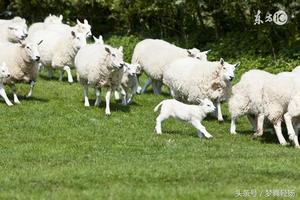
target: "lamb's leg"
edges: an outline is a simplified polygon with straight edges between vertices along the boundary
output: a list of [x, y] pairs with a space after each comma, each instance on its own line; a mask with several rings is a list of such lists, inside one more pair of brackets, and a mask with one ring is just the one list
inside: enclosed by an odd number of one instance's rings
[[170, 91], [170, 95], [174, 98], [175, 97], [175, 93], [174, 90], [173, 90], [170, 88], [169, 87]]
[[168, 116], [161, 113], [160, 114], [156, 119], [156, 123], [155, 130], [157, 134], [162, 134], [161, 125], [161, 124], [164, 120], [168, 119]]
[[231, 119], [231, 123], [230, 132], [232, 134], [237, 134], [236, 131], [236, 117], [232, 117]]
[[138, 86], [137, 78], [135, 79], [136, 81], [135, 80], [136, 83], [132, 89], [131, 90], [131, 94], [128, 100], [127, 101], [128, 104], [132, 103], [133, 99], [133, 97], [137, 94]]
[[54, 74], [53, 76], [53, 69], [50, 67], [48, 67], [48, 76], [50, 79], [53, 78]]
[[117, 91], [114, 92], [115, 100], [120, 100], [120, 95], [119, 91], [115, 90]]
[[206, 128], [198, 121], [200, 120], [195, 120], [197, 119], [191, 121], [191, 122], [193, 126], [197, 129], [198, 135], [200, 137], [202, 137], [202, 133], [206, 138], [209, 138], [207, 139], [214, 137], [208, 132], [207, 132]]
[[152, 85], [154, 94], [160, 94], [159, 85], [159, 81], [157, 80], [152, 80]]
[[8, 106], [12, 106], [13, 105], [9, 99], [8, 98], [3, 84], [0, 84], [0, 94], [3, 98]]
[[263, 135], [263, 129], [265, 116], [263, 114], [259, 114], [257, 117], [257, 122], [256, 131], [253, 136], [255, 137], [259, 137]]
[[141, 94], [144, 94], [146, 90], [152, 83], [153, 82], [151, 78], [147, 79], [147, 80], [142, 90], [141, 89]]
[[298, 134], [296, 134], [292, 124], [292, 117], [288, 112], [284, 114], [284, 118], [288, 132], [289, 138], [289, 140], [293, 142], [293, 143], [296, 148], [300, 148], [298, 140]]
[[99, 106], [101, 102], [101, 92], [99, 88], [95, 88], [95, 90], [96, 100], [94, 105], [97, 106]]
[[67, 72], [68, 80], [69, 83], [73, 83], [73, 78], [71, 72], [71, 70], [69, 66], [64, 66], [64, 68], [63, 69]]
[[88, 85], [85, 81], [83, 84], [84, 94], [84, 105], [85, 107], [89, 107], [90, 106], [88, 96]]
[[255, 116], [255, 118], [252, 116], [248, 114], [247, 117], [249, 121], [252, 126], [253, 131], [256, 131], [257, 127], [257, 116]]
[[30, 84], [30, 88], [29, 92], [26, 97], [28, 98], [32, 97], [33, 91], [33, 89], [35, 85], [35, 81], [31, 81]]
[[280, 144], [283, 145], [287, 145], [287, 143], [285, 139], [282, 134], [281, 125], [281, 120], [279, 120], [274, 124], [274, 128], [278, 139]]
[[137, 76], [137, 93], [140, 94], [141, 94], [142, 88], [140, 83], [139, 76]]
[[107, 115], [111, 115], [110, 106], [110, 99], [112, 95], [112, 90], [110, 87], [107, 91], [106, 96], [106, 105], [105, 114]]
[[80, 82], [80, 76], [78, 72], [76, 72], [77, 82]]
[[128, 103], [128, 91], [127, 91], [122, 88], [121, 88], [122, 102], [123, 105], [127, 105]]
[[217, 117], [219, 122], [224, 122], [223, 116], [222, 115], [221, 106], [221, 102], [218, 101], [217, 104]]
[[13, 84], [12, 87], [14, 102], [14, 103], [19, 104], [20, 104], [20, 102], [17, 96], [16, 91], [16, 86], [17, 85]]
[[161, 95], [162, 85], [162, 81], [157, 80], [159, 81], [156, 82], [156, 87], [159, 95], [160, 93]]
[[38, 71], [41, 72], [43, 70], [44, 66], [43, 67], [42, 63], [38, 63]]
[[59, 81], [63, 81], [64, 71], [64, 69], [62, 69], [60, 70]]

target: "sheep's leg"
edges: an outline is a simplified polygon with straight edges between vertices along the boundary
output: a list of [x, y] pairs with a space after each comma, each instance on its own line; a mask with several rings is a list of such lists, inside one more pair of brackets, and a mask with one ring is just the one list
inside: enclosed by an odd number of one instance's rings
[[174, 89], [173, 91], [170, 87], [169, 90], [170, 88], [170, 93], [173, 98], [175, 98], [175, 94]]
[[16, 91], [16, 87], [15, 83], [12, 87], [14, 102], [14, 103], [19, 104], [20, 104], [20, 102], [17, 96]]
[[83, 84], [84, 94], [84, 105], [85, 107], [89, 107], [90, 106], [88, 96], [88, 85], [85, 81]]
[[197, 129], [198, 136], [201, 137], [202, 137], [202, 133], [204, 136], [204, 137], [209, 138], [207, 139], [214, 137], [208, 132], [207, 132], [206, 128], [197, 120], [192, 120], [191, 122], [193, 126]]
[[217, 104], [217, 117], [219, 122], [224, 122], [223, 116], [222, 115], [221, 106], [221, 102], [218, 101]]
[[128, 91], [126, 90], [123, 89], [125, 88], [120, 88], [121, 90], [122, 99], [122, 103], [123, 105], [127, 105], [128, 103]]
[[253, 131], [256, 131], [257, 127], [257, 123], [256, 125], [257, 120], [257, 116], [253, 117], [251, 115], [247, 115], [247, 117], [252, 126]]
[[144, 86], [141, 91], [141, 94], [144, 94], [146, 90], [153, 82], [151, 78], [147, 79], [147, 80]]
[[156, 119], [156, 123], [155, 130], [157, 134], [162, 134], [161, 125], [161, 124], [164, 120], [168, 119], [168, 116], [164, 115], [161, 113], [160, 114]]
[[154, 94], [160, 94], [159, 85], [159, 81], [157, 80], [152, 80], [152, 85]]
[[137, 93], [140, 94], [141, 94], [142, 90], [141, 84], [140, 83], [139, 76], [137, 76]]
[[97, 106], [99, 106], [101, 102], [101, 92], [99, 88], [95, 88], [95, 90], [96, 100], [94, 105]]
[[41, 72], [43, 70], [44, 66], [43, 67], [42, 63], [38, 63], [38, 71]]
[[59, 81], [63, 81], [64, 71], [64, 69], [62, 69], [60, 70]]
[[231, 119], [231, 123], [230, 132], [232, 134], [237, 134], [236, 131], [236, 117], [232, 117]]
[[28, 98], [32, 97], [33, 91], [33, 89], [35, 85], [35, 81], [31, 81], [30, 84], [30, 88], [29, 92], [26, 97]]
[[263, 114], [259, 114], [256, 119], [257, 119], [256, 133], [255, 131], [254, 136], [255, 137], [259, 137], [263, 135], [263, 131], [264, 121], [265, 116]]
[[289, 113], [285, 113], [284, 116], [284, 118], [288, 132], [289, 138], [289, 140], [293, 142], [293, 143], [296, 148], [300, 148], [298, 140], [298, 134], [296, 134], [292, 124], [292, 117]]
[[8, 98], [5, 90], [4, 85], [0, 84], [0, 94], [3, 98], [8, 106], [12, 106], [13, 105], [9, 99]]
[[117, 91], [114, 92], [115, 100], [120, 100], [120, 95], [119, 91], [115, 90]]
[[53, 70], [50, 66], [48, 69], [48, 76], [50, 79], [53, 78], [54, 74], [53, 75]]
[[112, 90], [110, 87], [107, 91], [106, 96], [106, 105], [105, 114], [107, 115], [111, 115], [110, 106], [110, 99], [112, 95]]
[[283, 145], [287, 145], [287, 143], [285, 139], [282, 134], [281, 125], [281, 121], [279, 120], [274, 124], [274, 128], [278, 139], [280, 144]]
[[71, 70], [69, 66], [64, 66], [63, 71], [64, 69], [67, 73], [68, 81], [69, 83], [73, 83], [73, 78], [71, 72]]
[[77, 83], [78, 82], [80, 82], [80, 76], [78, 72], [76, 72]]
[[127, 101], [128, 104], [132, 103], [133, 99], [133, 98], [137, 93], [138, 88], [138, 84], [137, 77], [135, 77], [136, 82], [135, 80], [136, 83], [132, 89], [131, 90], [131, 94], [128, 100]]
[[157, 80], [156, 82], [156, 86], [158, 94], [161, 94], [162, 86], [162, 81]]

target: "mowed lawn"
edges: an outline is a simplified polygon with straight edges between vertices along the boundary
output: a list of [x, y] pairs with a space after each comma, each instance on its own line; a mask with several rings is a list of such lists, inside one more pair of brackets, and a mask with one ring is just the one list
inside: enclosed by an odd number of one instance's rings
[[[189, 124], [173, 120], [169, 120], [163, 124], [163, 135], [157, 136], [154, 132], [156, 114], [152, 110], [162, 99], [169, 98], [165, 89], [165, 95], [155, 96], [151, 92], [136, 97], [133, 104], [127, 107], [122, 106], [120, 102], [112, 101], [112, 116], [106, 117], [104, 111], [104, 93], [102, 93], [102, 102], [100, 108], [92, 106], [88, 108], [84, 107], [81, 84], [75, 83], [71, 85], [65, 81], [60, 83], [57, 79], [49, 80], [43, 75], [37, 82], [32, 99], [23, 98], [28, 91], [29, 85], [18, 85], [18, 93], [22, 104], [11, 107], [6, 106], [1, 97], [0, 110], [1, 114], [0, 127], [0, 167], [0, 199], [52, 199], [56, 200], [77, 199], [204, 199], [212, 200], [228, 199], [239, 199], [235, 193], [240, 190], [255, 190], [264, 196], [264, 191], [276, 189], [293, 190], [297, 193], [295, 199], [299, 199], [300, 191], [300, 150], [289, 147], [280, 147], [275, 136], [268, 133], [256, 141], [251, 138], [252, 131], [246, 118], [241, 119], [238, 124], [238, 135], [229, 135], [230, 119], [226, 105], [223, 107], [225, 118], [225, 123], [219, 123], [213, 118], [205, 119], [204, 124], [209, 132], [215, 137], [211, 140], [199, 139], [196, 134], [196, 130]], [[90, 103], [94, 103], [94, 90], [90, 89]], [[8, 96], [12, 99], [11, 91], [7, 88]], [[264, 199], [276, 199], [271, 196]], [[264, 197], [255, 197], [259, 199]]]

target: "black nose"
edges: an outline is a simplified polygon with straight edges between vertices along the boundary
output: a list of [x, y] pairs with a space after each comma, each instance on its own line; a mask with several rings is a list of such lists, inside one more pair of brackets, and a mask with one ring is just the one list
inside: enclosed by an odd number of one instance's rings
[[28, 35], [27, 32], [26, 34], [24, 34], [25, 39]]
[[123, 63], [122, 63], [120, 64], [120, 68], [122, 68], [126, 65]]
[[7, 77], [10, 77], [12, 75], [8, 74]]
[[39, 61], [40, 60], [40, 56], [36, 56], [36, 61]]
[[231, 81], [235, 78], [232, 76], [230, 76], [229, 79]]

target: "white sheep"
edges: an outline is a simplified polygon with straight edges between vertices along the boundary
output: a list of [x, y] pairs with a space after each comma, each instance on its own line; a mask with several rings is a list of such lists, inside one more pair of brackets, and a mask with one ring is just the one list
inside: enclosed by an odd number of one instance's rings
[[196, 103], [198, 99], [208, 98], [212, 100], [217, 106], [217, 110], [216, 114], [219, 121], [224, 121], [221, 110], [221, 102], [226, 100], [229, 98], [231, 91], [231, 82], [235, 76], [234, 73], [235, 69], [239, 66], [239, 63], [234, 65], [226, 62], [222, 59], [214, 62], [202, 61], [198, 59], [192, 58], [184, 58], [175, 61], [168, 66], [163, 75], [163, 80], [164, 84], [170, 88], [172, 96], [177, 99], [182, 99], [188, 102], [192, 103]]
[[0, 66], [0, 97], [1, 95], [8, 106], [12, 106], [13, 105], [9, 99], [8, 98], [6, 94], [5, 88], [3, 82], [4, 84], [4, 80], [10, 77], [10, 73], [8, 67], [7, 67], [5, 62], [3, 62]]
[[[121, 93], [123, 97], [122, 100], [122, 104], [125, 105], [130, 104], [132, 101], [134, 96], [136, 95], [138, 86], [137, 74], [141, 72], [140, 71], [141, 69], [139, 64], [133, 64], [125, 63], [125, 65], [123, 68], [123, 74], [120, 87], [120, 93]], [[130, 90], [130, 95], [129, 93]]]
[[55, 24], [62, 24], [63, 17], [62, 15], [58, 16], [49, 14], [49, 16], [47, 16], [44, 20], [44, 22], [40, 22], [34, 23], [30, 26], [28, 30], [28, 34], [31, 35], [35, 33], [37, 31], [45, 29], [49, 26]]
[[207, 131], [205, 127], [201, 124], [202, 120], [206, 117], [207, 114], [212, 112], [215, 110], [215, 106], [213, 104], [209, 99], [199, 100], [197, 101], [201, 101], [199, 105], [190, 105], [182, 103], [174, 99], [167, 99], [169, 100], [164, 100], [157, 105], [154, 110], [156, 113], [161, 105], [161, 110], [159, 115], [156, 119], [156, 124], [155, 129], [157, 134], [162, 134], [161, 125], [162, 122], [167, 119], [171, 117], [185, 121], [191, 123], [197, 130], [198, 136], [201, 137], [204, 135], [207, 138], [212, 138], [213, 136], [209, 133]]
[[120, 86], [121, 81], [123, 73], [122, 67], [124, 67], [123, 54], [123, 46], [118, 49], [113, 48], [107, 45], [92, 44], [84, 47], [85, 48], [80, 49], [75, 58], [75, 66], [80, 79], [81, 84], [83, 85], [84, 91], [84, 105], [89, 107], [88, 92], [88, 86], [90, 85], [95, 88], [96, 95], [96, 99], [95, 106], [99, 106], [101, 101], [100, 94], [100, 89], [104, 87], [107, 88], [106, 99], [106, 107], [105, 111], [106, 115], [111, 115], [110, 106], [110, 99], [114, 91], [116, 91]]
[[[229, 100], [229, 111], [231, 115], [231, 126], [230, 130], [231, 134], [236, 134], [236, 121], [239, 116], [247, 115], [248, 118], [253, 127], [256, 132], [255, 132], [254, 136], [260, 136], [263, 134], [263, 130], [256, 127], [257, 122], [256, 121], [258, 118], [264, 118], [263, 112], [262, 97], [262, 90], [264, 82], [274, 77], [274, 75], [265, 71], [255, 69], [247, 72], [242, 75], [241, 80], [237, 84], [233, 86], [232, 91], [232, 95]], [[256, 116], [254, 120], [251, 115]], [[262, 122], [264, 121], [260, 119], [257, 121]], [[258, 126], [261, 127], [261, 125]]]
[[0, 20], [0, 41], [7, 41], [11, 42], [16, 43], [20, 40], [24, 40], [28, 35], [26, 21], [25, 19], [18, 17], [14, 17], [13, 19], [9, 20]]
[[98, 35], [100, 36], [98, 38], [94, 36], [93, 35], [94, 43], [97, 44], [104, 45], [104, 43], [102, 35]]
[[71, 83], [73, 82], [73, 78], [71, 73], [71, 69], [70, 67], [74, 65], [74, 60], [75, 56], [80, 48], [86, 45], [86, 35], [83, 33], [77, 33], [71, 30], [68, 35], [60, 34], [59, 32], [47, 30], [41, 30], [36, 32], [34, 37], [29, 36], [28, 40], [35, 42], [43, 40], [43, 42], [39, 48], [41, 56], [41, 60], [40, 61], [42, 65], [48, 67], [49, 71], [49, 76], [52, 77], [52, 69], [60, 69], [61, 71], [59, 80], [63, 79], [64, 70], [67, 72], [68, 82]]
[[201, 52], [197, 48], [189, 49], [185, 49], [181, 48], [162, 40], [154, 39], [145, 39], [137, 44], [134, 50], [132, 58], [131, 63], [136, 64], [140, 64], [140, 65], [149, 78], [146, 82], [141, 92], [141, 94], [145, 92], [148, 86], [152, 84], [153, 88], [155, 94], [159, 94], [161, 89], [161, 82], [163, 78], [163, 72], [168, 64], [178, 59], [188, 57], [192, 57], [197, 58], [201, 60], [207, 60], [207, 53], [210, 51]]
[[26, 96], [31, 96], [32, 94], [33, 87], [37, 77], [38, 66], [38, 62], [40, 58], [40, 55], [38, 49], [38, 45], [42, 42], [41, 40], [38, 44], [34, 43], [23, 42], [20, 44], [9, 43], [9, 42], [0, 44], [0, 63], [5, 62], [9, 69], [11, 76], [4, 80], [4, 84], [8, 84], [8, 85], [12, 86], [13, 91], [14, 103], [20, 103], [16, 94], [16, 83], [21, 82], [26, 82], [30, 83], [30, 93]]

